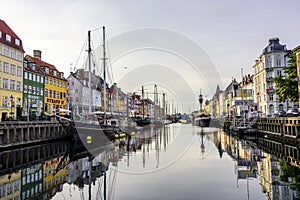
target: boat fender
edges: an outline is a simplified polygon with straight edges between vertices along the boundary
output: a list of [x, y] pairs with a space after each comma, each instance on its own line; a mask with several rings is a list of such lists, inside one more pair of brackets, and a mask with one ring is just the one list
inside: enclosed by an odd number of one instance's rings
[[86, 139], [88, 144], [90, 144], [92, 141], [92, 137], [91, 136], [87, 136], [87, 138]]

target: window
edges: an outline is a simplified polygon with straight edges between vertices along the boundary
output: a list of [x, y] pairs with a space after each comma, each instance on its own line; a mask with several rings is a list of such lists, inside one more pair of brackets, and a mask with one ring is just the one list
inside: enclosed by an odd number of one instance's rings
[[49, 95], [51, 99], [52, 97], [52, 90], [49, 90]]
[[4, 46], [4, 55], [7, 56], [9, 55], [9, 50], [8, 46]]
[[32, 86], [28, 86], [28, 93], [31, 94], [32, 92]]
[[12, 64], [11, 63], [10, 74], [16, 74], [16, 66]]
[[17, 68], [17, 76], [22, 76], [22, 69], [19, 65]]
[[5, 196], [5, 185], [0, 185], [0, 198]]
[[59, 87], [62, 87], [62, 82], [59, 82]]
[[48, 75], [49, 73], [49, 68], [47, 67], [45, 67], [45, 71]]
[[53, 85], [56, 86], [56, 79], [53, 80]]
[[41, 77], [41, 81], [39, 82], [43, 83], [44, 81], [44, 77]]
[[33, 81], [36, 81], [36, 74], [33, 74]]
[[3, 68], [3, 72], [8, 73], [8, 63], [4, 62]]
[[4, 78], [3, 79], [3, 87], [1, 88], [5, 89], [8, 89], [8, 79]]
[[48, 84], [48, 77], [45, 77], [45, 84]]
[[273, 94], [269, 94], [269, 100], [272, 101], [273, 101]]
[[36, 76], [37, 82], [40, 82], [40, 76], [38, 75]]
[[34, 85], [32, 88], [32, 94], [36, 94], [36, 87]]
[[30, 73], [28, 73], [28, 79], [31, 80], [32, 80], [32, 74]]
[[23, 52], [19, 51], [17, 53], [17, 59], [20, 61], [22, 61], [22, 53]]
[[52, 83], [52, 78], [50, 78], [50, 80], [49, 84], [52, 85], [53, 81]]
[[6, 41], [11, 42], [11, 36], [8, 34], [6, 34]]
[[54, 77], [55, 76], [57, 76], [57, 71], [55, 69], [53, 72]]
[[2, 32], [0, 30], [0, 40], [2, 37]]
[[13, 194], [12, 193], [12, 183], [10, 182], [6, 184], [7, 186], [7, 195]]
[[15, 80], [10, 80], [10, 90], [15, 90]]
[[[0, 56], [2, 53], [2, 44], [0, 44]], [[0, 38], [1, 38], [1, 37], [0, 36]]]
[[19, 190], [19, 181], [17, 179], [14, 183], [14, 192], [15, 192]]
[[7, 107], [8, 105], [8, 97], [7, 96], [3, 96], [2, 103], [2, 107]]
[[45, 89], [45, 96], [48, 97], [48, 89]]
[[27, 93], [28, 92], [28, 88], [27, 85], [24, 85], [24, 93]]
[[21, 82], [17, 81], [16, 89], [17, 91], [21, 91]]
[[56, 98], [56, 91], [53, 91], [53, 98]]
[[24, 72], [24, 79], [28, 79], [28, 72]]
[[40, 95], [40, 88], [38, 86], [36, 89], [36, 94], [39, 95]]
[[15, 43], [18, 47], [20, 44], [20, 40], [16, 38], [15, 41]]
[[16, 50], [12, 49], [11, 52], [11, 58], [15, 59], [16, 57]]

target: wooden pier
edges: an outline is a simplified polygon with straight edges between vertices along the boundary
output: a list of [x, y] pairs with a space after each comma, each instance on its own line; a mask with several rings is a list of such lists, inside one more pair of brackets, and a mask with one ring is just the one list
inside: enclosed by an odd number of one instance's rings
[[31, 144], [36, 143], [40, 143], [57, 139], [71, 136], [72, 132], [67, 123], [70, 122], [63, 122], [63, 124], [55, 120], [56, 121], [31, 121], [27, 122], [19, 121], [12, 121], [0, 122], [0, 148], [7, 148]]

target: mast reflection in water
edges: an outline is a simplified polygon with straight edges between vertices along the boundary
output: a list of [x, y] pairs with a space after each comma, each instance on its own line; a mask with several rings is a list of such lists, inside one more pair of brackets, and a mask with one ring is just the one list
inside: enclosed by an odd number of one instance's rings
[[226, 133], [219, 129], [198, 127], [187, 124], [172, 124], [159, 129], [153, 129], [141, 130], [133, 137], [102, 143], [94, 144], [90, 146], [79, 141], [63, 141], [6, 151], [0, 153], [0, 200], [5, 199], [155, 199], [255, 199], [277, 199], [282, 200], [299, 198], [300, 185], [299, 180], [299, 148], [293, 145], [271, 140], [263, 137], [252, 140], [245, 140]]

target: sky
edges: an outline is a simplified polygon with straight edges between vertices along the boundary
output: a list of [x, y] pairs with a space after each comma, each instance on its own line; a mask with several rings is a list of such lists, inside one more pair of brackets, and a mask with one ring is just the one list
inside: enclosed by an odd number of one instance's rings
[[[241, 80], [241, 68], [244, 74], [253, 74], [252, 67], [264, 48], [268, 45], [268, 40], [273, 37], [278, 37], [281, 44], [285, 44], [289, 50], [299, 45], [299, 27], [296, 20], [300, 3], [296, 0], [266, 0], [262, 1], [218, 0], [167, 0], [163, 1], [155, 0], [114, 0], [110, 1], [98, 0], [53, 0], [49, 1], [27, 0], [26, 2], [18, 0], [11, 0], [1, 4], [0, 18], [5, 21], [22, 40], [25, 53], [31, 55], [34, 49], [42, 50], [42, 60], [55, 65], [58, 70], [65, 72], [66, 78], [72, 70], [81, 68], [83, 64], [79, 61], [82, 54], [86, 53], [84, 47], [88, 30], [92, 30], [93, 48], [101, 49], [102, 25], [106, 28], [107, 45], [111, 82], [115, 82], [127, 92], [140, 92], [143, 84], [149, 96], [153, 91], [153, 85], [157, 83], [159, 92], [168, 94], [168, 103], [177, 102], [178, 106], [169, 109], [192, 111], [198, 106], [197, 97], [200, 91], [209, 99], [213, 96], [218, 83], [221, 89], [225, 89], [232, 79]], [[101, 55], [97, 55], [100, 63]]]

